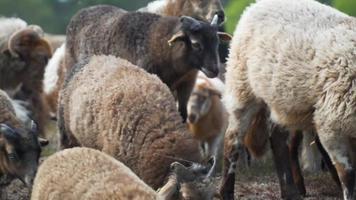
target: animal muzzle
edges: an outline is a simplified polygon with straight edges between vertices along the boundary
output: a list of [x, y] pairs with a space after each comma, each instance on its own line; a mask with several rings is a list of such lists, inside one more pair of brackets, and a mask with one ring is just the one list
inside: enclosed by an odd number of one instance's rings
[[219, 69], [218, 67], [210, 68], [203, 67], [201, 70], [208, 78], [213, 78], [217, 77], [219, 73]]
[[198, 119], [198, 115], [194, 114], [193, 115], [192, 113], [188, 115], [188, 122], [192, 124], [193, 124], [197, 123]]

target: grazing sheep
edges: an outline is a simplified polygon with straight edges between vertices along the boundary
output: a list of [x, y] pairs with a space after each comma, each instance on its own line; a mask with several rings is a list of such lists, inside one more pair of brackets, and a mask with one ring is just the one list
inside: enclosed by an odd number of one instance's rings
[[87, 8], [80, 11], [72, 18], [67, 28], [67, 37], [65, 59], [65, 66], [68, 69], [83, 58], [101, 54], [118, 56], [127, 60], [151, 73], [155, 74], [175, 93], [178, 100], [179, 110], [185, 121], [187, 115], [186, 106], [190, 93], [194, 85], [195, 79], [185, 79], [186, 75], [196, 75], [197, 71], [201, 70], [209, 77], [215, 77], [218, 75], [220, 62], [217, 50], [219, 42], [218, 37], [229, 39], [229, 36], [225, 33], [219, 33], [216, 25], [217, 19], [213, 20], [213, 25], [203, 22], [201, 22], [189, 17], [163, 17], [155, 14], [135, 12], [127, 12], [121, 9], [111, 6], [100, 5]]
[[118, 159], [130, 168], [149, 185], [155, 189], [162, 185], [168, 172], [169, 166], [176, 158], [197, 162], [201, 161], [201, 157], [198, 144], [191, 136], [182, 122], [175, 105], [174, 99], [169, 90], [156, 76], [148, 73], [125, 60], [111, 56], [93, 56], [90, 61], [86, 60], [75, 66], [65, 82], [59, 98], [58, 122], [59, 126], [61, 148], [67, 148], [75, 146], [83, 146], [98, 149]]
[[151, 2], [145, 7], [137, 11], [154, 13], [166, 16], [177, 16], [177, 17], [185, 15], [186, 16], [190, 16], [197, 19], [204, 21], [210, 22], [213, 18], [216, 13], [218, 16], [218, 24], [224, 23], [225, 17], [223, 7], [220, 0], [156, 0]]
[[47, 118], [47, 108], [43, 98], [42, 79], [43, 81], [44, 68], [46, 65], [48, 60], [51, 56], [51, 48], [46, 40], [44, 40], [42, 36], [43, 32], [38, 26], [33, 25], [29, 26], [23, 20], [16, 18], [0, 18], [0, 71], [0, 88], [6, 91], [10, 96], [12, 98], [25, 102], [28, 106], [27, 108], [31, 114], [30, 117], [34, 119], [38, 125], [40, 135], [44, 135], [44, 124]]
[[180, 199], [203, 200], [212, 199], [213, 195], [205, 192], [204, 195], [198, 198], [184, 198], [191, 193], [198, 193], [208, 190], [208, 188], [196, 188], [186, 187], [190, 184], [196, 184], [198, 181], [205, 185], [209, 185], [205, 180], [211, 166], [194, 165], [197, 166], [188, 168], [176, 162], [171, 165], [171, 173], [166, 184], [157, 193], [149, 186], [144, 183], [138, 176], [122, 163], [108, 155], [97, 150], [86, 148], [72, 148], [57, 153], [46, 160], [40, 167], [36, 176], [32, 193], [32, 200], [60, 200], [64, 199], [68, 200], [87, 199], [158, 199], [167, 200]]
[[211, 79], [207, 78], [201, 71], [198, 75], [197, 80], [191, 95], [188, 102], [188, 125], [189, 129], [195, 138], [199, 140], [204, 146], [205, 156], [208, 157], [214, 155], [217, 159], [218, 166], [221, 166], [222, 162], [223, 146], [223, 139], [225, 131], [227, 127], [227, 121], [228, 115], [226, 110], [220, 99], [223, 93], [224, 89], [224, 85], [221, 80], [217, 78]]
[[46, 101], [48, 105], [51, 117], [55, 118], [57, 112], [58, 102], [58, 97], [59, 91], [64, 81], [66, 72], [65, 69], [64, 64], [65, 44], [62, 44], [54, 53], [52, 58], [49, 61], [45, 69], [43, 84], [44, 86], [44, 90]]
[[354, 199], [355, 171], [351, 163], [351, 156], [355, 153], [350, 151], [349, 138], [356, 138], [356, 28], [356, 19], [329, 7], [312, 0], [261, 0], [247, 9], [242, 16], [235, 32], [227, 65], [226, 84], [226, 105], [230, 116], [229, 123], [225, 138], [225, 162], [223, 182], [221, 190], [224, 199], [233, 199], [235, 167], [239, 151], [243, 146], [243, 139], [253, 120], [260, 115], [267, 115], [259, 112], [263, 109], [270, 111], [270, 118], [276, 126], [272, 127], [271, 141], [281, 186], [282, 198], [298, 198], [299, 196], [292, 179], [289, 163], [284, 160], [289, 160], [288, 149], [285, 141], [287, 137], [281, 125], [291, 131], [297, 130], [310, 131], [315, 128], [321, 143], [329, 154], [336, 169], [342, 185], [344, 199]]
[[[39, 156], [41, 152], [41, 146], [49, 143], [45, 140], [37, 138], [37, 127], [33, 122], [29, 130], [17, 117], [13, 106], [12, 101], [4, 91], [0, 90], [0, 161], [0, 177], [6, 176], [10, 177], [10, 182], [13, 177], [18, 178], [24, 182], [27, 186], [31, 186], [33, 180], [37, 169]], [[0, 185], [8, 183], [0, 182]]]

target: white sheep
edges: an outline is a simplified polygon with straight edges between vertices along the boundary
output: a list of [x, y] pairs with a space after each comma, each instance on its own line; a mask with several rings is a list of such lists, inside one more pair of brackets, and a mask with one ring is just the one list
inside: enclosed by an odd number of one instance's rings
[[[327, 6], [312, 0], [261, 0], [247, 9], [243, 14], [234, 34], [227, 66], [225, 100], [230, 116], [228, 129], [225, 138], [225, 173], [221, 190], [225, 199], [233, 198], [234, 166], [239, 149], [243, 146], [243, 139], [251, 123], [262, 109], [269, 109], [272, 122], [292, 130], [298, 129], [308, 131], [315, 128], [322, 144], [330, 156], [337, 170], [343, 189], [344, 199], [353, 199], [353, 193], [355, 181], [355, 171], [351, 164], [350, 158], [354, 152], [350, 152], [349, 137], [356, 138], [356, 19]], [[272, 129], [272, 141], [283, 136], [281, 128]], [[282, 197], [296, 197], [295, 191], [288, 194], [282, 187]], [[287, 175], [281, 175], [280, 180], [281, 184], [285, 183]]]

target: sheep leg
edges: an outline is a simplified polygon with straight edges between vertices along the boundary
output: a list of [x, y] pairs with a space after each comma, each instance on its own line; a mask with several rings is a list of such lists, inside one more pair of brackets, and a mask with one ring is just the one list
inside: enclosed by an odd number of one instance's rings
[[76, 139], [66, 128], [64, 117], [64, 114], [63, 107], [59, 107], [58, 112], [58, 119], [59, 137], [59, 149], [63, 149], [70, 148], [78, 146], [80, 146], [79, 143]]
[[185, 121], [186, 123], [187, 115], [187, 105], [189, 98], [194, 86], [195, 82], [195, 78], [192, 80], [188, 80], [181, 83], [179, 85], [176, 90], [177, 91], [178, 105], [178, 109], [182, 117], [184, 123]]
[[290, 158], [289, 151], [287, 143], [288, 137], [288, 132], [278, 125], [272, 123], [271, 136], [271, 146], [273, 154], [274, 161], [280, 183], [281, 195], [283, 199], [300, 199], [299, 193], [297, 188], [294, 182], [292, 170], [290, 162], [285, 162], [291, 159]]
[[319, 138], [317, 135], [315, 138], [315, 143], [320, 152], [322, 156], [322, 158], [327, 167], [327, 168], [331, 175], [333, 179], [336, 183], [341, 190], [341, 185], [336, 169], [333, 164], [331, 160], [331, 159], [326, 151], [320, 142]]
[[237, 162], [239, 157], [243, 152], [245, 148], [243, 142], [248, 129], [251, 125], [253, 120], [256, 116], [261, 108], [259, 104], [252, 103], [240, 109], [238, 108], [232, 113], [230, 113], [229, 119], [229, 123], [226, 134], [224, 140], [224, 164], [223, 169], [222, 184], [220, 190], [220, 194], [224, 200], [229, 200], [234, 199], [234, 191], [235, 177]]
[[324, 134], [319, 134], [319, 138], [321, 143], [325, 149], [328, 154], [329, 154], [333, 164], [335, 166], [342, 188], [343, 192], [343, 196], [345, 200], [352, 200], [354, 196], [355, 178], [355, 171], [352, 165], [351, 156], [349, 150], [349, 145], [348, 138], [344, 136], [337, 135], [332, 133], [326, 133], [318, 130], [318, 133], [322, 133]]
[[303, 135], [302, 131], [296, 131], [291, 134], [291, 140], [289, 148], [290, 157], [291, 161], [291, 167], [294, 181], [298, 188], [299, 192], [302, 196], [305, 196], [306, 194], [306, 190], [303, 177], [300, 166], [299, 159], [298, 147], [299, 147], [303, 139]]

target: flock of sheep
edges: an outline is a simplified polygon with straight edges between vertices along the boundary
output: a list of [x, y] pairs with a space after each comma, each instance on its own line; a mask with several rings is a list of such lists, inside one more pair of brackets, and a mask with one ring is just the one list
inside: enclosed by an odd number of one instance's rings
[[[8, 184], [16, 177], [31, 188], [31, 200], [124, 199], [234, 199], [236, 165], [246, 153], [258, 158], [265, 153], [270, 143], [283, 199], [300, 199], [307, 194], [298, 159], [298, 150], [301, 143], [315, 142], [334, 179], [339, 185], [345, 200], [354, 200], [356, 156], [356, 19], [313, 0], [260, 0], [246, 8], [237, 25], [233, 36], [220, 31], [220, 25], [226, 20], [220, 0], [157, 0], [133, 13], [113, 6], [99, 5], [79, 10], [69, 23], [63, 45], [52, 39], [37, 25], [29, 25], [19, 18], [0, 18], [0, 187]], [[41, 148], [48, 144], [44, 128], [50, 119], [57, 120], [58, 128], [59, 151], [39, 164]], [[221, 42], [231, 40], [225, 75], [218, 50]], [[213, 178], [221, 173], [222, 179], [217, 192]], [[226, 77], [226, 81], [217, 77]]]

